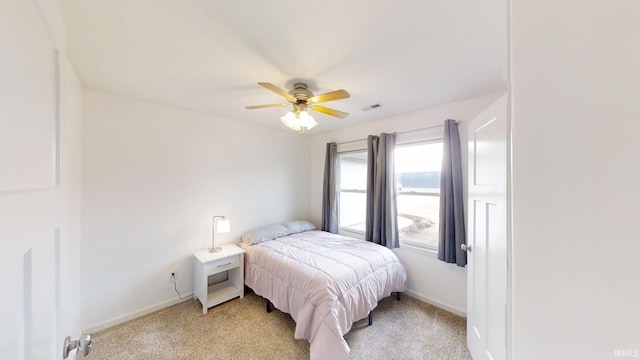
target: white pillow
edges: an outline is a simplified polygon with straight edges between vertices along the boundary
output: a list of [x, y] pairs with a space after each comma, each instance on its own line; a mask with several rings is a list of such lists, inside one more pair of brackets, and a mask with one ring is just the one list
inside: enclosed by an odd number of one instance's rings
[[289, 231], [281, 224], [270, 224], [260, 227], [256, 228], [244, 234], [241, 238], [242, 242], [249, 245], [257, 244], [266, 241], [272, 240], [276, 238], [288, 235]]
[[288, 230], [289, 234], [301, 233], [302, 232], [314, 230], [316, 229], [315, 225], [307, 221], [302, 220], [298, 220], [296, 221], [291, 221], [283, 223], [282, 225]]

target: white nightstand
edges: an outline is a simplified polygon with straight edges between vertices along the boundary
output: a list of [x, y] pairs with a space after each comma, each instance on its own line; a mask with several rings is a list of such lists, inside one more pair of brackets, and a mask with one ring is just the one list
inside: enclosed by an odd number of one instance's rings
[[[237, 297], [243, 298], [244, 294], [244, 250], [235, 245], [231, 244], [229, 245], [222, 245], [222, 250], [215, 253], [211, 253], [207, 250], [198, 251], [193, 254], [194, 258], [194, 299], [196, 298], [202, 303], [203, 309], [203, 313], [207, 313], [208, 308]], [[228, 280], [209, 286], [208, 285], [208, 277], [212, 275], [220, 273], [228, 270]]]

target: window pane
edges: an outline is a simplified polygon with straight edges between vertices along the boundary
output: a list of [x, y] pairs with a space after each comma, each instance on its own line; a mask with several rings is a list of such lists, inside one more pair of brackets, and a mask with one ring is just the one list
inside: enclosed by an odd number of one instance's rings
[[430, 143], [403, 145], [399, 145], [396, 149], [395, 153], [396, 161], [395, 167], [397, 172], [435, 171], [441, 171], [443, 144], [442, 142], [432, 142]]
[[421, 191], [430, 192], [439, 191], [440, 185], [440, 177], [442, 158], [442, 142], [404, 146], [399, 146], [396, 150], [395, 156], [396, 164], [396, 175], [397, 185], [400, 190], [407, 191]]
[[366, 190], [367, 153], [365, 152], [349, 153], [339, 154], [340, 169], [340, 189], [349, 189]]
[[400, 241], [405, 240], [416, 241], [428, 246], [438, 248], [439, 228], [439, 196], [401, 195], [399, 194], [397, 198], [398, 218], [398, 226], [400, 234]]
[[365, 230], [366, 197], [366, 193], [360, 193], [340, 192], [339, 219], [339, 227], [364, 232]]
[[[395, 152], [396, 168], [396, 179], [399, 192], [397, 199], [399, 236], [401, 242], [405, 241], [437, 249], [439, 240], [439, 204], [440, 178], [443, 146], [442, 142], [414, 144], [397, 147]], [[413, 192], [422, 193], [422, 195], [411, 195], [406, 192]]]

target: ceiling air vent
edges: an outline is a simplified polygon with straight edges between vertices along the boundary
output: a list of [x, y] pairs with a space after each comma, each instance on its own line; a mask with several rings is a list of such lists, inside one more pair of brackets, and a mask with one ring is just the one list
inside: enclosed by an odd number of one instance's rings
[[361, 110], [366, 111], [373, 109], [381, 107], [382, 105], [378, 103], [371, 105], [366, 107]]

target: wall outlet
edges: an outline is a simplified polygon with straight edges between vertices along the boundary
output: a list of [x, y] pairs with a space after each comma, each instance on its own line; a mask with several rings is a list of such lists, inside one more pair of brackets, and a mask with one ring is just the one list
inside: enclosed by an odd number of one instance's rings
[[170, 275], [170, 282], [172, 283], [176, 283], [176, 281], [177, 281], [175, 272], [172, 272]]

